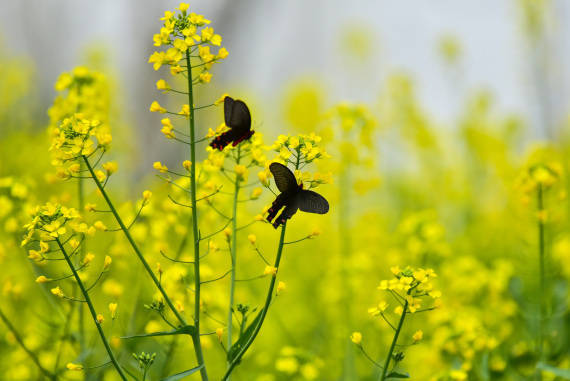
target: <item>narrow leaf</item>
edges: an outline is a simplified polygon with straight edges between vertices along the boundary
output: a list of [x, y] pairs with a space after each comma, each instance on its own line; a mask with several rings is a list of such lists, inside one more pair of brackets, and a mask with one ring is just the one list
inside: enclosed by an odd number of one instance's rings
[[184, 334], [193, 335], [195, 332], [195, 327], [191, 325], [187, 325], [187, 326], [180, 327], [171, 331], [156, 332], [145, 334], [140, 334], [128, 336], [124, 336], [120, 338], [122, 339], [140, 338], [147, 337], [162, 336], [175, 335]]
[[541, 362], [537, 363], [537, 368], [548, 372], [558, 377], [560, 377], [565, 380], [570, 380], [570, 369], [563, 369]]
[[167, 377], [161, 380], [164, 381], [175, 381], [180, 380], [185, 377], [190, 375], [200, 370], [204, 365], [204, 364], [201, 365], [196, 367]]
[[258, 323], [261, 318], [261, 314], [263, 310], [262, 308], [255, 318], [246, 329], [245, 329], [243, 333], [239, 338], [232, 346], [229, 350], [227, 356], [228, 362], [232, 362], [237, 355], [253, 334], [254, 330]]
[[386, 376], [388, 378], [396, 378], [401, 379], [410, 378], [409, 374], [407, 373], [400, 373], [393, 371]]

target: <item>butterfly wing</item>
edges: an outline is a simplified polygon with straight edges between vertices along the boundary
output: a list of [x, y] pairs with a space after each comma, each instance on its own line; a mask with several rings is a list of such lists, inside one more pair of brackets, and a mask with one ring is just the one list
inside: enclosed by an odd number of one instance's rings
[[225, 124], [233, 130], [240, 136], [246, 133], [251, 129], [251, 115], [249, 110], [247, 106], [243, 101], [239, 100], [235, 100], [227, 95], [224, 100], [224, 112]]
[[286, 192], [295, 191], [298, 187], [296, 179], [293, 173], [289, 170], [288, 166], [275, 162], [270, 164], [269, 168], [275, 179], [276, 185], [280, 192]]
[[321, 214], [326, 214], [329, 210], [329, 206], [328, 202], [324, 197], [317, 193], [313, 191], [307, 190], [301, 190], [297, 196], [297, 201], [299, 209], [304, 212], [314, 213]]

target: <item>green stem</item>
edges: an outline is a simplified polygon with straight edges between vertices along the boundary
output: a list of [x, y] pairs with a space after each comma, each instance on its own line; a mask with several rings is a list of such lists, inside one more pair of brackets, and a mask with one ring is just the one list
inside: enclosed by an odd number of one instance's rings
[[543, 190], [542, 184], [538, 184], [537, 201], [537, 207], [539, 214], [538, 222], [539, 258], [539, 271], [540, 293], [539, 304], [540, 302], [539, 321], [538, 328], [539, 332], [538, 345], [539, 359], [544, 361], [544, 332], [545, 334], [544, 324], [546, 316], [546, 290], [545, 267], [545, 226], [540, 214], [542, 214], [544, 209]]
[[[260, 330], [265, 318], [272, 299], [274, 287], [276, 282], [277, 272], [272, 277], [269, 287], [264, 306], [260, 313], [261, 313], [260, 319], [248, 341], [246, 342], [241, 350], [232, 361], [221, 381], [226, 381], [235, 367], [241, 360], [241, 359], [255, 339]], [[274, 266], [278, 271], [283, 249], [286, 226], [286, 221], [282, 226], [279, 244]]]
[[[351, 198], [350, 189], [352, 189], [351, 182], [351, 176], [350, 159], [346, 157], [342, 158], [344, 164], [340, 171], [339, 178], [339, 211], [338, 218], [340, 257], [340, 269], [341, 283], [343, 292], [342, 297], [345, 305], [349, 305], [352, 298], [348, 277], [348, 269], [352, 254], [352, 238], [350, 232], [350, 223], [351, 219], [350, 215], [351, 207], [350, 202]], [[348, 337], [348, 332], [344, 332], [343, 337], [345, 337], [345, 349], [343, 367], [343, 380], [350, 380], [355, 377], [354, 358], [354, 352], [352, 349], [352, 343]], [[345, 308], [343, 313], [344, 327], [352, 327], [352, 316], [349, 308]], [[348, 132], [344, 131], [342, 139], [347, 142], [350, 138]]]
[[74, 265], [68, 255], [65, 249], [60, 240], [56, 237], [56, 241], [68, 265], [69, 266], [85, 300], [90, 312], [101, 339], [109, 356], [112, 363], [122, 379], [125, 381], [127, 381], [127, 378], [124, 373], [117, 361], [106, 338], [106, 337], [100, 323], [99, 323], [97, 319], [97, 315], [92, 302], [88, 293]]
[[200, 288], [201, 284], [200, 279], [200, 239], [198, 227], [197, 205], [196, 196], [196, 170], [195, 123], [193, 94], [192, 75], [192, 69], [190, 59], [190, 53], [188, 49], [186, 52], [186, 61], [188, 69], [187, 77], [188, 81], [188, 98], [190, 113], [189, 117], [190, 147], [190, 159], [191, 163], [190, 174], [190, 178], [192, 214], [192, 222], [194, 246], [194, 258], [195, 304], [194, 319], [195, 333], [193, 336], [194, 348], [198, 364], [198, 366], [202, 366], [200, 370], [202, 380], [207, 381], [208, 377], [206, 367], [204, 361], [200, 339]]
[[[230, 349], [232, 345], [232, 335], [233, 315], [234, 295], [236, 271], [237, 253], [237, 213], [238, 197], [240, 189], [240, 178], [236, 173], [234, 187], [234, 195], [233, 204], [231, 246], [230, 254], [231, 258], [231, 268], [230, 289], [229, 304], [227, 322], [227, 348]], [[239, 165], [241, 157], [241, 146], [238, 144], [236, 164]], [[227, 366], [229, 370], [231, 363], [228, 359]]]
[[8, 318], [0, 308], [0, 318], [5, 324], [21, 347], [27, 354], [32, 360], [41, 372], [47, 377], [52, 380], [56, 380], [57, 376], [46, 369], [42, 366], [40, 362], [35, 353], [32, 352], [25, 344], [23, 339], [12, 324]]
[[150, 266], [142, 254], [131, 235], [128, 229], [121, 218], [101, 183], [95, 174], [93, 169], [86, 156], [82, 156], [85, 163], [93, 179], [120, 227], [145, 269], [162, 295], [165, 301], [182, 326], [186, 326], [187, 323], [175, 307], [152, 270]]
[[402, 314], [395, 332], [390, 348], [385, 361], [381, 375], [379, 379], [381, 381], [385, 381], [388, 370], [389, 365], [395, 348], [397, 343], [397, 341], [403, 325], [407, 311], [408, 305], [407, 299], [404, 304]]
[[[80, 352], [84, 351], [85, 338], [84, 315], [84, 311], [83, 304], [79, 303], [78, 307], [79, 315], [78, 313], [79, 331], [79, 338]], [[84, 208], [84, 189], [83, 178], [78, 178], [78, 202], [79, 212], [83, 214]], [[86, 238], [84, 234], [82, 234], [81, 237], [82, 244], [80, 248], [80, 255], [78, 258], [78, 260], [85, 257], [87, 247], [86, 244]], [[80, 173], [83, 173], [84, 165], [80, 160]]]

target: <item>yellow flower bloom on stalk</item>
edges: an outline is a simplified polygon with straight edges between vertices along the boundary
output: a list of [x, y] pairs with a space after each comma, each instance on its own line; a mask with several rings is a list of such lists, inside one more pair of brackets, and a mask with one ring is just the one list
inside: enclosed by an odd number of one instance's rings
[[153, 168], [157, 170], [162, 173], [164, 173], [168, 172], [168, 167], [167, 167], [160, 162], [158, 161], [153, 164]]
[[276, 294], [279, 295], [284, 291], [286, 290], [287, 286], [285, 282], [281, 281], [279, 281], [276, 288]]
[[215, 332], [217, 337], [220, 342], [222, 341], [223, 329], [224, 328], [217, 328]]
[[414, 342], [415, 343], [416, 343], [422, 340], [423, 336], [423, 332], [422, 330], [418, 330], [413, 334], [412, 338]]
[[275, 276], [277, 272], [277, 268], [272, 266], [266, 266], [264, 270], [264, 275], [271, 275]]
[[156, 101], [153, 101], [149, 109], [152, 112], [166, 113], [167, 110], [163, 107]]
[[63, 120], [61, 124], [51, 130], [52, 140], [50, 150], [53, 155], [52, 164], [58, 167], [62, 167], [65, 162], [80, 160], [82, 155], [88, 156], [98, 149], [105, 151], [110, 140], [110, 135], [106, 130], [102, 128], [100, 121], [85, 119], [83, 114], [74, 114], [73, 116]]
[[58, 204], [47, 203], [46, 205], [36, 207], [33, 212], [31, 221], [23, 226], [28, 231], [20, 245], [25, 246], [31, 241], [33, 237], [38, 236], [42, 242], [40, 242], [40, 253], [34, 252], [30, 252], [29, 258], [37, 260], [41, 253], [46, 253], [48, 249], [47, 240], [52, 241], [68, 233], [67, 225], [69, 225], [73, 231], [78, 232], [79, 228], [78, 222], [80, 218], [79, 214], [74, 208], [68, 208]]
[[109, 268], [112, 262], [112, 259], [109, 255], [105, 256], [103, 269], [105, 270]]
[[[225, 48], [221, 47], [222, 37], [214, 32], [214, 28], [207, 26], [211, 22], [203, 16], [190, 12], [188, 4], [182, 3], [175, 12], [167, 11], [161, 19], [164, 23], [159, 32], [153, 36], [153, 42], [156, 47], [165, 47], [166, 51], [155, 51], [150, 56], [148, 62], [153, 64], [154, 70], [158, 70], [164, 65], [170, 65], [172, 76], [189, 70], [185, 67], [189, 48], [198, 48], [197, 56], [191, 58], [191, 64], [195, 67], [201, 67], [202, 72], [198, 76], [198, 80], [201, 84], [210, 82], [212, 75], [209, 70], [214, 63], [227, 57], [228, 53]], [[161, 82], [156, 84], [159, 90], [168, 90], [167, 84]], [[217, 54], [211, 53], [210, 48], [218, 48]]]
[[167, 91], [171, 88], [170, 87], [166, 81], [162, 79], [161, 79], [156, 82], [156, 86], [157, 90], [162, 90]]
[[59, 286], [56, 287], [51, 289], [50, 292], [54, 295], [60, 298], [63, 298], [65, 296], [63, 292]]
[[359, 332], [353, 332], [350, 337], [351, 340], [354, 344], [359, 345], [361, 344], [362, 340], [362, 334]]
[[118, 305], [117, 303], [110, 303], [108, 307], [110, 312], [111, 318], [114, 319], [116, 318], [117, 311]]
[[[319, 159], [330, 158], [330, 156], [320, 144], [322, 138], [314, 133], [307, 135], [302, 134], [297, 136], [292, 136], [280, 135], [271, 147], [269, 148], [279, 154], [273, 161], [274, 161], [287, 165], [289, 162], [293, 167], [300, 166], [311, 163]], [[321, 178], [316, 182], [310, 181], [310, 187], [316, 187], [319, 183], [323, 183]]]
[[52, 280], [43, 275], [36, 277], [36, 282], [39, 283], [46, 283], [51, 281]]
[[84, 369], [83, 365], [79, 364], [71, 363], [67, 363], [66, 366], [67, 369], [73, 371], [80, 371]]

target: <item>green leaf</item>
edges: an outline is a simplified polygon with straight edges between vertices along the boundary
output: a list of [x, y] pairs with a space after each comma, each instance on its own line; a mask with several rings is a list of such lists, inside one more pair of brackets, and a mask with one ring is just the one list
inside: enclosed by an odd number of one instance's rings
[[243, 333], [239, 338], [232, 346], [229, 350], [227, 356], [228, 362], [232, 362], [253, 334], [258, 323], [261, 318], [263, 309], [261, 309], [255, 318], [246, 329], [245, 329]]
[[388, 378], [396, 378], [401, 379], [410, 378], [409, 374], [407, 373], [400, 373], [393, 371], [386, 376]]
[[180, 380], [185, 377], [190, 375], [200, 370], [204, 365], [204, 364], [201, 365], [196, 367], [167, 377], [161, 380], [164, 381], [175, 381]]
[[556, 376], [566, 380], [570, 380], [570, 369], [564, 369], [558, 368], [548, 364], [541, 362], [537, 363], [537, 368], [548, 372], [551, 373]]
[[195, 332], [195, 327], [191, 325], [185, 325], [187, 326], [180, 327], [171, 331], [157, 332], [150, 333], [146, 334], [141, 334], [121, 337], [121, 339], [142, 338], [147, 337], [162, 336], [175, 335], [184, 334], [193, 335]]

